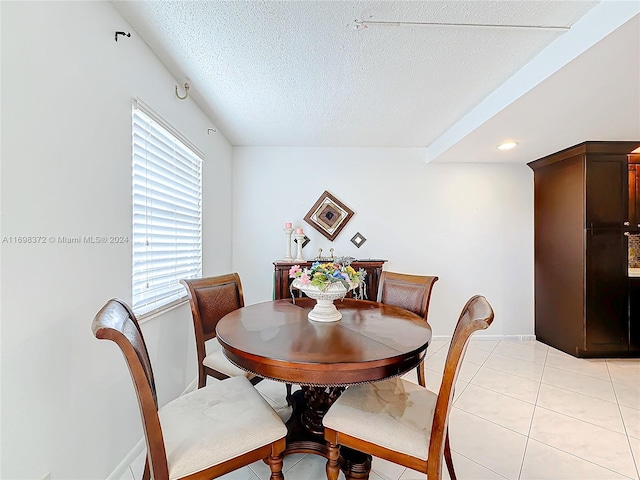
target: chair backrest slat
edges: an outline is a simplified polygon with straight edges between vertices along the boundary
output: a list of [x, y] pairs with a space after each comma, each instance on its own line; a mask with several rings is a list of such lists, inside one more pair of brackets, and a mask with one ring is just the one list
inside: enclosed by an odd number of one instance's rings
[[202, 335], [202, 342], [214, 338], [217, 324], [222, 317], [231, 312], [244, 306], [244, 301], [242, 288], [239, 275], [234, 273], [212, 277], [197, 279], [180, 280], [186, 288], [189, 296], [196, 336]]
[[383, 303], [396, 306], [412, 312], [427, 320], [428, 311], [432, 288], [434, 283], [438, 280], [438, 276], [427, 276], [403, 274], [394, 272], [383, 271], [379, 281], [377, 301]]
[[120, 347], [128, 366], [137, 395], [147, 446], [147, 453], [152, 479], [168, 479], [168, 468], [161, 426], [158, 414], [158, 404], [154, 377], [147, 348], [140, 327], [134, 314], [126, 303], [118, 299], [110, 299], [96, 315], [92, 323], [92, 330], [97, 339], [112, 340]]
[[449, 417], [453, 399], [455, 385], [471, 335], [476, 331], [488, 328], [494, 317], [493, 309], [484, 296], [476, 295], [470, 299], [463, 308], [453, 334], [445, 364], [443, 377], [437, 399], [432, 427], [430, 444], [429, 448], [428, 477], [439, 478]]

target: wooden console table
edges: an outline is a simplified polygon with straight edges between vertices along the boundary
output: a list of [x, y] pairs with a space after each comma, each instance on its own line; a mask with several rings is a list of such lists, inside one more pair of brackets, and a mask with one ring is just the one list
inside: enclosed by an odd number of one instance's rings
[[[377, 297], [377, 289], [383, 265], [388, 260], [376, 259], [363, 259], [352, 261], [351, 266], [356, 270], [363, 269], [366, 271], [365, 284], [366, 285], [364, 299], [376, 301]], [[288, 273], [290, 268], [294, 265], [299, 265], [303, 268], [312, 266], [313, 260], [302, 262], [286, 262], [278, 261], [274, 262], [274, 289], [273, 300], [291, 298], [290, 285], [293, 280], [289, 278]], [[353, 292], [349, 292], [347, 296], [351, 297]]]

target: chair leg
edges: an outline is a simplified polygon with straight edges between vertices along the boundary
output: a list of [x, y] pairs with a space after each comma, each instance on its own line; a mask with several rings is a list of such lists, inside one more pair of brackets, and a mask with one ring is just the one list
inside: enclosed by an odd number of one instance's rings
[[328, 450], [328, 459], [326, 465], [326, 472], [327, 480], [337, 480], [339, 475], [340, 470], [338, 461], [340, 453], [337, 445], [327, 442]]
[[419, 385], [426, 388], [425, 369], [424, 365], [424, 361], [417, 366], [417, 373], [418, 381]]
[[292, 406], [291, 396], [292, 394], [292, 384], [288, 383], [286, 383], [286, 398], [287, 404], [288, 406]]
[[445, 441], [444, 456], [447, 467], [451, 480], [457, 480], [456, 477], [452, 460], [451, 449], [450, 451], [449, 432], [447, 425], [447, 429]]
[[270, 456], [268, 460], [269, 466], [271, 471], [270, 480], [284, 480], [284, 477], [282, 473], [283, 461], [283, 457], [281, 453], [280, 455], [276, 456]]

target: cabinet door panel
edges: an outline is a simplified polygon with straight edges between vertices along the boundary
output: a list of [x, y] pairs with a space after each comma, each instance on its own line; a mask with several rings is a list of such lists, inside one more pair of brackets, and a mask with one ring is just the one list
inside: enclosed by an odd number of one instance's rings
[[640, 352], [640, 278], [629, 278], [629, 337], [629, 350], [635, 352]]
[[636, 226], [639, 222], [638, 218], [637, 203], [637, 178], [636, 165], [629, 164], [628, 169], [628, 215], [631, 225]]
[[587, 230], [586, 235], [586, 302], [585, 343], [586, 351], [624, 351], [628, 349], [628, 287], [627, 268], [628, 263], [627, 248], [627, 238], [622, 231], [599, 231]]
[[623, 227], [629, 221], [628, 208], [629, 204], [628, 187], [628, 171], [626, 155], [587, 155], [586, 184], [586, 228], [602, 228]]

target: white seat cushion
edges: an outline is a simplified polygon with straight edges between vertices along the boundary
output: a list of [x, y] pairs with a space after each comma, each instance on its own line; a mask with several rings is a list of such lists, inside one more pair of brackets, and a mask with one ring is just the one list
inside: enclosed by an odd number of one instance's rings
[[436, 394], [418, 385], [399, 378], [395, 378], [380, 382], [348, 387], [329, 409], [323, 420], [324, 426], [337, 431], [384, 447], [390, 450], [410, 455], [426, 461], [428, 457], [428, 452], [433, 416], [437, 398]]
[[208, 355], [203, 360], [203, 364], [206, 366], [224, 374], [230, 377], [240, 376], [244, 376], [248, 378], [255, 376], [233, 365], [223, 354], [221, 344], [215, 339], [211, 339], [213, 340], [207, 343]]
[[173, 400], [158, 411], [162, 428], [169, 469], [170, 479], [179, 478], [207, 468], [273, 442], [286, 436], [287, 430], [282, 420], [245, 377], [235, 377], [219, 381]]

